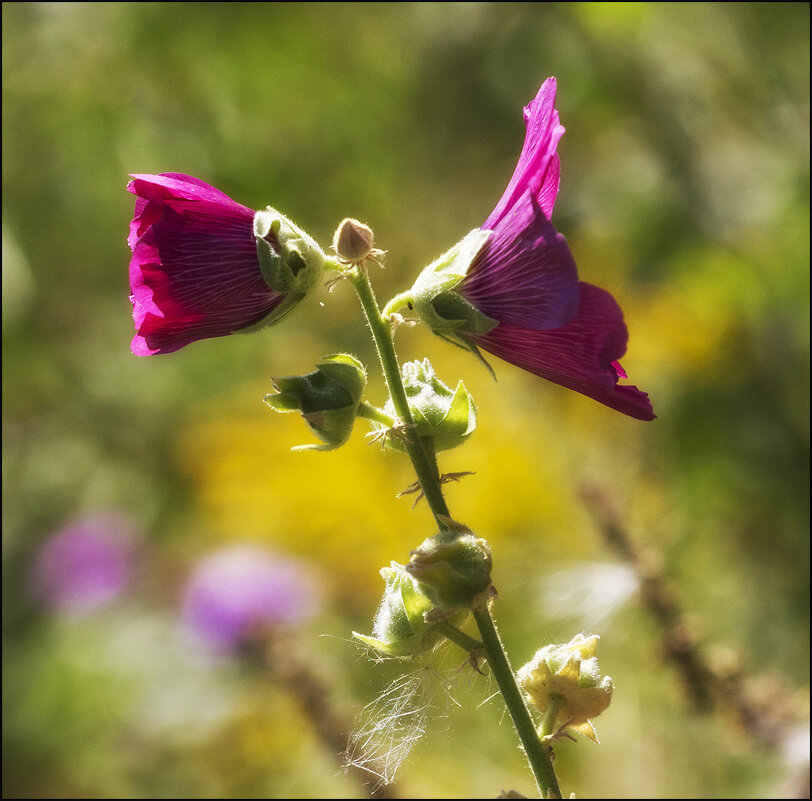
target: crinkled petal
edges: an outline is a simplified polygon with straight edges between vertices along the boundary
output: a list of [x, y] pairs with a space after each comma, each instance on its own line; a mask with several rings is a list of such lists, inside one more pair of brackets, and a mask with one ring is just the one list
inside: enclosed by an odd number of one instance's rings
[[[225, 203], [206, 188], [198, 200], [173, 197], [157, 199], [152, 193], [166, 190], [165, 184], [154, 182], [136, 188], [150, 195], [141, 209], [140, 219], [145, 229], [135, 242], [130, 267], [130, 283], [136, 332], [131, 348], [138, 356], [172, 352], [196, 340], [233, 333], [257, 322], [275, 308], [285, 296], [266, 286], [259, 268], [253, 231], [253, 212], [233, 202]], [[173, 192], [195, 191], [185, 184], [186, 190], [172, 187]]]
[[178, 173], [164, 173], [159, 175], [145, 174], [131, 174], [132, 180], [128, 186], [128, 190], [141, 197], [149, 199], [153, 198], [209, 201], [249, 213], [253, 216], [253, 211], [235, 201], [220, 190], [201, 180], [194, 177]]
[[218, 204], [236, 214], [253, 218], [255, 212], [233, 200], [229, 196], [212, 186], [194, 177], [178, 173], [165, 173], [160, 175], [142, 174], [132, 174], [127, 190], [137, 195], [134, 217], [130, 225], [129, 245], [132, 250], [138, 239], [151, 224], [160, 219], [162, 206], [169, 201], [205, 201]]
[[560, 164], [556, 151], [557, 145], [565, 130], [559, 121], [559, 116], [554, 106], [557, 86], [556, 79], [550, 76], [542, 85], [535, 99], [524, 108], [524, 117], [526, 125], [526, 136], [521, 154], [513, 175], [502, 197], [482, 228], [493, 230], [497, 224], [529, 190], [544, 214], [551, 218], [558, 190], [560, 177]]
[[457, 290], [480, 311], [501, 323], [535, 329], [552, 329], [566, 325], [577, 313], [579, 301], [578, 273], [576, 265], [565, 238], [557, 232], [532, 196], [528, 193], [495, 226], [492, 236]]
[[552, 330], [531, 330], [520, 326], [501, 324], [485, 334], [467, 336], [482, 349], [540, 377], [581, 393], [620, 412], [641, 420], [651, 420], [655, 418], [649, 397], [635, 386], [618, 384], [619, 377], [625, 375], [617, 362], [625, 353], [628, 336], [621, 309], [610, 293], [586, 283], [580, 282], [580, 306], [577, 314], [566, 326]]

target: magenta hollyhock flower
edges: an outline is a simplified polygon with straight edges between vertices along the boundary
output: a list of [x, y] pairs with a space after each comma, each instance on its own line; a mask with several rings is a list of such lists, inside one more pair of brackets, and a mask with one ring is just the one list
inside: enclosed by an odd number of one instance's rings
[[551, 217], [559, 187], [560, 161], [555, 149], [564, 131], [555, 108], [556, 79], [548, 78], [525, 110], [526, 138], [518, 163], [505, 193], [481, 228], [472, 232], [450, 252], [424, 270], [411, 292], [394, 301], [412, 301], [419, 315], [436, 333], [477, 353], [480, 348], [539, 376], [581, 393], [632, 417], [649, 421], [655, 417], [647, 395], [634, 386], [617, 383], [627, 375], [618, 361], [626, 351], [628, 334], [620, 308], [610, 293], [578, 280], [577, 267], [564, 237], [553, 228]]
[[289, 557], [280, 557], [251, 544], [225, 547], [203, 559], [196, 567], [185, 590], [182, 605], [182, 618], [184, 626], [214, 651], [233, 652], [242, 643], [264, 628], [300, 622], [315, 614], [320, 603], [314, 578], [302, 563]]
[[32, 579], [36, 596], [51, 608], [70, 614], [83, 614], [105, 606], [124, 592], [132, 578], [136, 547], [136, 540], [132, 524], [121, 516], [100, 514], [78, 520], [58, 530], [43, 543], [35, 556]]
[[[136, 334], [131, 343], [132, 353], [141, 356], [173, 352], [197, 340], [251, 330], [276, 322], [298, 301], [320, 276], [324, 256], [312, 240], [281, 215], [270, 210], [258, 213], [232, 200], [221, 191], [196, 178], [175, 172], [157, 175], [135, 174], [126, 189], [137, 196], [128, 242], [132, 252], [129, 274]], [[264, 229], [256, 223], [265, 214]]]

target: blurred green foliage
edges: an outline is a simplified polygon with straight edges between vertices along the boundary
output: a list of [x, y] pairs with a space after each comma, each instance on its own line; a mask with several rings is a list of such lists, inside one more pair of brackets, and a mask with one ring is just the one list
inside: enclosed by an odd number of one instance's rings
[[[418, 270], [486, 218], [512, 173], [524, 136], [521, 109], [549, 74], [559, 77], [562, 177], [555, 222], [571, 243], [583, 279], [612, 290], [626, 313], [631, 343], [623, 363], [632, 380], [651, 395], [659, 420], [645, 425], [497, 362], [498, 384], [479, 366], [418, 329], [398, 332], [402, 359], [430, 358], [446, 384], [464, 378], [479, 407], [479, 429], [466, 447], [440, 460], [442, 469], [476, 471], [447, 492], [451, 510], [494, 546], [497, 618], [516, 668], [547, 642], [567, 641], [582, 628], [601, 634], [602, 667], [616, 682], [613, 703], [597, 724], [603, 745], [563, 743], [557, 761], [562, 787], [582, 797], [774, 797], [799, 792], [789, 736], [806, 715], [809, 661], [809, 5], [792, 3], [3, 3], [3, 315], [4, 797], [348, 797], [361, 792], [321, 747], [291, 698], [257, 674], [193, 658], [175, 638], [174, 608], [190, 565], [211, 547], [248, 538], [313, 560], [331, 603], [298, 640], [331, 685], [334, 704], [351, 716], [403, 668], [368, 664], [348, 641], [351, 630], [368, 631], [382, 585], [377, 568], [407, 556], [432, 531], [426, 508], [393, 495], [413, 480], [403, 459], [364, 444], [363, 428], [336, 454], [289, 453], [309, 436], [295, 416], [274, 416], [261, 402], [273, 376], [307, 372], [325, 352], [352, 351], [373, 368], [375, 359], [354, 298], [340, 285], [268, 332], [197, 343], [170, 357], [132, 357], [126, 235], [134, 199], [124, 191], [128, 172], [187, 172], [257, 209], [270, 202], [326, 245], [345, 215], [368, 222], [389, 256], [374, 280], [381, 301], [410, 285]], [[636, 600], [591, 603], [578, 568], [614, 561], [579, 496], [586, 482], [611, 494], [632, 537], [658, 551], [702, 637], [737, 651], [746, 674], [767, 676], [789, 699], [786, 726], [771, 748], [758, 747], [723, 719], [691, 711], [672, 669], [660, 660], [657, 629]], [[529, 794], [532, 784], [498, 699], [476, 708], [493, 690], [456, 662], [447, 674], [463, 707], [445, 706], [399, 774], [403, 796], [483, 798], [510, 786]], [[30, 590], [30, 563], [38, 543], [63, 522], [103, 508], [126, 510], [146, 531], [148, 563], [130, 597], [92, 619], [60, 620], [39, 609]], [[564, 570], [578, 602], [556, 601], [545, 588]], [[383, 403], [383, 385], [372, 380], [369, 400]]]

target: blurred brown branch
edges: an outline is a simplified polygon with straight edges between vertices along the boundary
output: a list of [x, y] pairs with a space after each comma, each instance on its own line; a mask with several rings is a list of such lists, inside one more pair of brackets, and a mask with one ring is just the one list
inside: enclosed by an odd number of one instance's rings
[[798, 710], [805, 708], [795, 694], [774, 677], [764, 676], [747, 677], [744, 672], [741, 657], [733, 648], [705, 644], [686, 614], [675, 591], [666, 577], [662, 555], [653, 549], [641, 547], [635, 543], [622, 523], [617, 510], [605, 492], [593, 485], [582, 488], [581, 494], [609, 548], [634, 569], [639, 581], [641, 600], [658, 624], [662, 633], [662, 656], [677, 670], [686, 693], [695, 710], [708, 713], [719, 712], [758, 744], [774, 748], [786, 740], [789, 728], [802, 722], [803, 714]]

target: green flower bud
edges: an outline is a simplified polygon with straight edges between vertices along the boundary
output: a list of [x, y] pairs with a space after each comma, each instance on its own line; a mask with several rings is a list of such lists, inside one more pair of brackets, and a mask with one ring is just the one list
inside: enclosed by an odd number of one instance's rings
[[422, 271], [408, 294], [416, 312], [423, 322], [436, 334], [468, 349], [472, 347], [468, 339], [459, 335], [467, 333], [485, 334], [496, 326], [498, 322], [480, 311], [454, 289], [461, 282], [492, 234], [490, 230], [474, 229], [452, 248]]
[[335, 354], [322, 358], [314, 372], [303, 375], [272, 378], [277, 394], [268, 394], [263, 401], [278, 412], [300, 411], [309, 428], [324, 444], [298, 446], [292, 450], [330, 450], [343, 444], [350, 436], [366, 381], [366, 372], [363, 365], [355, 358], [347, 354]]
[[421, 591], [415, 579], [410, 576], [402, 565], [392, 561], [390, 568], [382, 568], [380, 572], [385, 582], [384, 595], [373, 622], [372, 637], [353, 632], [354, 637], [386, 656], [408, 658], [423, 652], [434, 645], [437, 638], [433, 624], [424, 617], [432, 609], [432, 603]]
[[418, 582], [420, 589], [430, 600], [435, 608], [432, 616], [438, 618], [463, 609], [474, 609], [487, 601], [491, 585], [492, 558], [490, 548], [485, 540], [477, 537], [467, 529], [443, 531], [425, 540], [417, 550], [412, 552], [411, 559], [405, 568]]
[[260, 321], [263, 327], [278, 321], [304, 297], [320, 280], [324, 271], [325, 254], [313, 239], [286, 217], [269, 206], [266, 210], [257, 212], [254, 217], [253, 226], [260, 269], [265, 282], [272, 290], [285, 294], [285, 298], [270, 315]]
[[[454, 391], [437, 378], [429, 359], [419, 362], [407, 362], [402, 365], [402, 379], [418, 437], [431, 437], [436, 451], [448, 450], [462, 444], [476, 429], [476, 408], [471, 396], [461, 380]], [[387, 437], [385, 443], [387, 447], [401, 451], [406, 450], [403, 440], [397, 437]], [[393, 418], [397, 417], [391, 398], [384, 407], [384, 411]]]
[[598, 743], [591, 720], [605, 710], [609, 705], [613, 691], [612, 679], [608, 676], [601, 678], [596, 654], [599, 636], [579, 634], [566, 644], [546, 646], [538, 651], [530, 662], [522, 667], [517, 674], [519, 684], [526, 694], [530, 702], [542, 712], [547, 712], [552, 703], [556, 704], [555, 716], [556, 722], [573, 728]]

